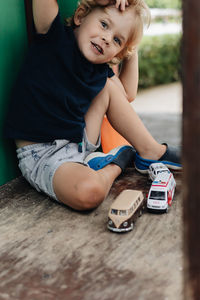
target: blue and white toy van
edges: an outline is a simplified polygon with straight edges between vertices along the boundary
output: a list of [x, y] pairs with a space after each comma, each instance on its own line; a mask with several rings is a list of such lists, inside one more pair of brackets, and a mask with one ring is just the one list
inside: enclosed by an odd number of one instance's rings
[[150, 210], [167, 212], [169, 207], [172, 205], [172, 202], [175, 190], [176, 184], [173, 174], [170, 172], [165, 172], [157, 175], [155, 179], [152, 183], [151, 187], [148, 194], [147, 201], [147, 208]]

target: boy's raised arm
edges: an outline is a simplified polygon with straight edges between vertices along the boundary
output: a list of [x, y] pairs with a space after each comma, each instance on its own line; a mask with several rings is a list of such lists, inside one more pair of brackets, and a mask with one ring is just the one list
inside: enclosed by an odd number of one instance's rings
[[57, 0], [33, 0], [33, 15], [35, 27], [37, 32], [43, 34], [44, 34], [47, 32], [58, 12], [58, 5]]
[[123, 85], [127, 95], [128, 101], [131, 102], [135, 99], [137, 93], [138, 85], [138, 53], [136, 49], [135, 51], [131, 57], [123, 60], [122, 65], [121, 71], [119, 77]]

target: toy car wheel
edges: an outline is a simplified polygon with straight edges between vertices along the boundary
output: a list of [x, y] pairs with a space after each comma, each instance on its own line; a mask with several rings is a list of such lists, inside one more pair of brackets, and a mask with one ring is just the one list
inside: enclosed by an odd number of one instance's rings
[[167, 214], [168, 212], [168, 206], [165, 211]]

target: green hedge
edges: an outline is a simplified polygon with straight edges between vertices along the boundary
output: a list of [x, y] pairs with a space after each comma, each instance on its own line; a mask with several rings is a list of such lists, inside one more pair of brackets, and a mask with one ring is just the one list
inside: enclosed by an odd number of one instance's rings
[[174, 8], [176, 9], [181, 8], [181, 0], [146, 0], [147, 5], [151, 8]]
[[145, 88], [156, 85], [161, 84], [173, 82], [179, 80], [180, 62], [180, 46], [181, 34], [175, 34], [171, 35], [146, 36], [144, 36], [139, 48], [139, 88]]

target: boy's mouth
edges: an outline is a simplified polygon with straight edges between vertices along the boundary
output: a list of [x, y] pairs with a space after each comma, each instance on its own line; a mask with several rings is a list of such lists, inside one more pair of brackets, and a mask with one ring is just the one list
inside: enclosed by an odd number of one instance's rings
[[93, 42], [91, 42], [92, 46], [96, 48], [99, 53], [102, 54], [104, 53], [103, 48], [97, 44]]

